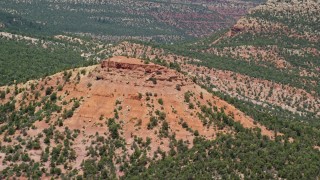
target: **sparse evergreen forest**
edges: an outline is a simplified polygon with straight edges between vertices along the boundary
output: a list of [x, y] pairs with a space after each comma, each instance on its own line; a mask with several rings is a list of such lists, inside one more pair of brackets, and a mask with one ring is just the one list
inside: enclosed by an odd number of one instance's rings
[[[49, 178], [58, 179], [292, 179], [320, 179], [320, 63], [319, 4], [315, 1], [290, 1], [238, 0], [231, 2], [204, 0], [197, 2], [190, 0], [167, 1], [163, 0], [140, 1], [62, 0], [2, 0], [0, 4], [0, 179], [22, 178], [35, 179]], [[126, 64], [127, 69], [100, 68], [99, 64], [103, 59], [120, 55], [122, 59], [139, 58], [136, 64]], [[242, 119], [254, 121], [251, 129], [242, 124]], [[256, 8], [239, 20], [252, 6]], [[168, 97], [164, 96], [166, 88], [171, 88]], [[134, 88], [140, 88], [138, 93], [133, 93]], [[157, 65], [165, 66], [154, 71]], [[217, 133], [212, 135], [210, 129]], [[153, 68], [144, 69], [148, 65]], [[129, 79], [136, 78], [133, 83]]]

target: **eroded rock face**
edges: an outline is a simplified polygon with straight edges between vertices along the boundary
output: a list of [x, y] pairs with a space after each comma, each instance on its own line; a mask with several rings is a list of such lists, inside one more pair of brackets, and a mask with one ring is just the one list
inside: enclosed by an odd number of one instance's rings
[[164, 68], [158, 65], [152, 63], [148, 64], [146, 64], [140, 60], [139, 59], [131, 58], [130, 59], [123, 56], [120, 56], [112, 58], [102, 61], [101, 64], [101, 68], [111, 68], [122, 69], [137, 70], [141, 70], [146, 72], [147, 73], [155, 72], [159, 72], [164, 69]]
[[231, 28], [229, 34], [227, 35], [231, 37], [234, 36], [239, 33], [245, 30], [246, 29], [242, 26], [237, 24], [235, 25]]
[[111, 80], [116, 81], [120, 76], [122, 80], [126, 78], [126, 82], [133, 82], [132, 78], [142, 80], [135, 86], [145, 86], [156, 87], [160, 88], [166, 86], [176, 86], [177, 83], [182, 86], [185, 84], [191, 83], [191, 81], [186, 81], [180, 74], [175, 71], [159, 65], [151, 63], [146, 64], [145, 62], [139, 59], [133, 58], [129, 58], [122, 56], [118, 56], [105, 60], [101, 62], [101, 66], [97, 72], [92, 74], [92, 76], [96, 76], [96, 80]]

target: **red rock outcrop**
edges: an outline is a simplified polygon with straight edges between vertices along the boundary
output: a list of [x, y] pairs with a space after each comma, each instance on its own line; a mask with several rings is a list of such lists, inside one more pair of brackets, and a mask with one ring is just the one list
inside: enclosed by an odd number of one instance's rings
[[119, 57], [115, 57], [102, 61], [101, 64], [101, 68], [113, 68], [120, 69], [139, 70], [137, 69], [143, 70], [147, 73], [155, 72], [159, 71], [163, 69], [164, 68], [160, 66], [152, 63], [146, 64], [140, 60], [139, 59], [131, 58], [127, 58], [123, 56], [117, 56]]
[[[228, 125], [221, 127], [219, 125], [221, 121], [219, 118], [208, 118], [202, 108], [208, 108], [214, 114], [222, 113], [240, 123], [246, 128], [260, 128], [262, 134], [274, 138], [275, 133], [256, 122], [232, 105], [208, 92], [195, 83], [188, 76], [163, 66], [152, 64], [144, 64], [142, 60], [118, 56], [102, 62], [100, 66], [91, 66], [67, 71], [70, 76], [68, 82], [63, 82], [66, 73], [59, 73], [43, 79], [30, 81], [25, 84], [17, 85], [19, 89], [26, 89], [17, 95], [13, 93], [16, 86], [0, 87], [1, 92], [8, 88], [10, 92], [6, 95], [5, 99], [0, 99], [0, 105], [6, 103], [12, 98], [16, 100], [15, 106], [17, 111], [22, 107], [26, 101], [41, 104], [35, 111], [42, 112], [47, 102], [43, 102], [41, 98], [36, 98], [33, 92], [38, 91], [41, 97], [48, 97], [45, 92], [47, 88], [52, 88], [58, 100], [50, 102], [63, 109], [47, 116], [48, 120], [37, 121], [33, 124], [35, 128], [26, 131], [27, 136], [22, 137], [31, 142], [31, 138], [37, 138], [41, 149], [49, 147], [45, 142], [45, 136], [37, 137], [39, 133], [46, 132], [48, 128], [54, 127], [54, 137], [63, 134], [67, 130], [78, 134], [71, 139], [70, 148], [74, 150], [75, 158], [67, 162], [74, 168], [82, 170], [82, 163], [89, 158], [90, 148], [103, 143], [96, 140], [98, 136], [111, 142], [113, 138], [120, 138], [125, 141], [122, 146], [114, 150], [116, 157], [124, 157], [129, 160], [131, 156], [135, 151], [132, 147], [139, 145], [138, 141], [149, 141], [147, 152], [148, 158], [157, 158], [154, 154], [159, 150], [169, 153], [172, 138], [186, 142], [191, 147], [196, 136], [193, 132], [198, 132], [199, 136], [208, 139], [215, 139], [219, 134], [224, 133], [232, 134], [237, 133]], [[0, 134], [1, 146], [19, 143], [16, 137], [21, 133], [17, 130], [15, 135], [9, 135], [14, 141], [5, 143], [6, 133]], [[34, 150], [27, 154], [34, 162], [41, 162], [41, 151], [36, 155]], [[110, 126], [112, 120], [117, 127], [117, 137], [112, 137], [113, 132]], [[58, 143], [51, 141], [51, 148], [57, 147]], [[50, 168], [50, 160], [41, 167]], [[207, 125], [202, 117], [212, 121]], [[7, 164], [0, 164], [0, 168], [8, 168]], [[59, 144], [64, 144], [63, 139], [59, 139]], [[66, 174], [70, 172], [69, 168], [65, 170]], [[153, 72], [145, 73], [146, 69]], [[63, 165], [56, 166], [62, 169]], [[122, 173], [118, 167], [117, 172]], [[25, 101], [21, 101], [24, 95]], [[73, 113], [67, 116], [67, 112]], [[59, 91], [58, 86], [63, 88]], [[154, 124], [152, 119], [157, 120]], [[188, 102], [185, 97], [189, 97]]]

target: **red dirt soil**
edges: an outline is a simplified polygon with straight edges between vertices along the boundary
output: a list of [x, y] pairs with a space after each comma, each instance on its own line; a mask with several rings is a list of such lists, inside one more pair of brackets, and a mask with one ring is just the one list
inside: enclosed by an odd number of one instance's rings
[[[101, 135], [108, 135], [108, 127], [105, 122], [108, 118], [114, 118], [116, 108], [120, 118], [115, 120], [121, 125], [120, 136], [124, 138], [126, 142], [127, 153], [132, 153], [131, 147], [134, 140], [134, 136], [140, 137], [145, 141], [147, 137], [151, 138], [151, 149], [148, 154], [151, 158], [158, 147], [165, 151], [169, 151], [169, 138], [159, 137], [159, 132], [161, 128], [161, 123], [152, 129], [148, 129], [148, 124], [151, 116], [156, 116], [156, 110], [166, 113], [166, 120], [169, 125], [169, 134], [174, 134], [177, 140], [181, 139], [188, 142], [191, 147], [194, 137], [193, 133], [182, 127], [181, 121], [186, 122], [193, 131], [197, 130], [200, 136], [210, 139], [214, 139], [218, 133], [235, 133], [230, 126], [219, 130], [215, 125], [208, 127], [203, 125], [196, 113], [202, 113], [200, 107], [202, 105], [209, 107], [210, 103], [219, 109], [223, 109], [228, 116], [234, 116], [234, 120], [241, 123], [246, 128], [260, 128], [263, 135], [273, 138], [274, 133], [258, 123], [254, 123], [253, 119], [247, 116], [232, 105], [209, 93], [196, 84], [189, 78], [175, 71], [162, 66], [151, 64], [145, 64], [142, 60], [120, 56], [102, 62], [102, 65], [93, 66], [71, 70], [72, 75], [69, 82], [65, 82], [62, 91], [57, 91], [57, 94], [61, 99], [56, 103], [63, 106], [63, 109], [71, 109], [72, 104], [62, 105], [64, 101], [68, 102], [73, 99], [82, 99], [79, 108], [76, 109], [72, 117], [65, 120], [62, 127], [57, 127], [61, 132], [66, 127], [72, 130], [79, 129], [81, 132], [74, 142], [72, 148], [76, 150], [77, 158], [72, 167], [80, 168], [80, 164], [86, 158], [86, 148], [89, 144], [89, 137], [98, 133]], [[36, 90], [40, 90], [41, 86], [57, 88], [58, 84], [63, 82], [63, 73], [59, 73], [41, 80], [37, 80], [18, 85], [19, 88], [25, 87], [26, 92], [31, 92], [30, 87], [32, 83], [37, 84]], [[34, 123], [36, 129], [31, 129], [27, 132], [30, 137], [36, 136], [51, 124], [58, 120], [61, 114], [53, 114], [48, 124], [43, 121]], [[6, 100], [0, 100], [1, 104], [6, 103], [11, 95], [17, 100], [17, 107], [20, 107], [21, 94], [16, 96], [12, 94], [6, 96]], [[184, 96], [187, 91], [193, 94], [190, 98], [190, 102], [194, 104], [194, 109], [189, 109], [189, 103], [185, 102]], [[30, 157], [39, 162], [36, 152], [32, 152], [33, 156]], [[30, 95], [26, 98], [34, 101], [34, 96]], [[14, 86], [9, 86], [10, 92], [14, 92]], [[86, 70], [85, 76], [79, 72]], [[162, 99], [163, 105], [159, 104], [159, 99]], [[181, 90], [177, 90], [177, 85], [181, 86]], [[42, 90], [40, 95], [44, 96], [44, 90]], [[0, 90], [8, 88], [2, 86]], [[43, 150], [45, 145], [41, 144]], [[4, 139], [1, 134], [0, 139]], [[147, 96], [146, 93], [151, 94]]]

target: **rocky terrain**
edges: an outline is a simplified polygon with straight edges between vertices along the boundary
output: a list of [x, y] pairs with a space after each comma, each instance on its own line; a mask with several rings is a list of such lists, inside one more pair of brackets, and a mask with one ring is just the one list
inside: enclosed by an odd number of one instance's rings
[[[52, 0], [20, 0], [6, 1], [0, 3], [0, 179], [209, 179], [319, 179], [320, 155], [320, 113], [319, 58], [320, 54], [319, 39], [319, 3], [311, 0], [268, 1], [258, 6], [263, 1], [255, 0], [218, 1], [206, 0], [140, 1]], [[136, 40], [116, 42], [127, 38]], [[249, 14], [241, 17], [250, 8]], [[232, 24], [231, 28], [219, 31]], [[190, 40], [195, 37], [204, 37], [196, 40]], [[190, 41], [175, 42], [182, 39]]]
[[213, 54], [221, 57], [225, 57], [240, 61], [244, 61], [250, 66], [258, 66], [262, 69], [271, 69], [295, 80], [285, 82], [295, 86], [299, 86], [319, 94], [319, 52], [319, 40], [320, 35], [318, 31], [319, 27], [319, 11], [320, 7], [318, 2], [314, 1], [290, 1], [286, 2], [269, 0], [266, 4], [260, 5], [250, 10], [249, 14], [241, 19], [226, 33], [220, 37], [215, 38], [211, 41], [197, 43], [198, 48], [191, 48], [195, 51], [200, 51], [206, 54]]
[[291, 112], [295, 114], [305, 115], [314, 118], [319, 116], [319, 95], [320, 91], [319, 86], [319, 36], [317, 28], [319, 24], [319, 3], [312, 1], [288, 1], [284, 2], [271, 0], [250, 10], [248, 15], [242, 18], [231, 28], [227, 31], [223, 31], [210, 37], [190, 43], [168, 46], [164, 48], [153, 48], [147, 45], [142, 45], [131, 43], [123, 43], [114, 49], [115, 54], [123, 54], [136, 57], [147, 58], [154, 60], [163, 60], [174, 63], [175, 62], [179, 64], [182, 71], [193, 74], [201, 84], [208, 86], [215, 91], [220, 91], [233, 97], [267, 107], [274, 106]]
[[212, 90], [216, 91], [220, 91], [238, 99], [249, 101], [255, 104], [262, 105], [268, 107], [276, 106], [288, 111], [302, 115], [306, 112], [319, 116], [320, 104], [319, 96], [309, 92], [304, 89], [278, 83], [268, 80], [257, 78], [234, 72], [225, 70], [221, 70], [214, 68], [210, 68], [202, 66], [193, 65], [192, 62], [201, 62], [201, 60], [184, 56], [180, 56], [173, 53], [166, 53], [164, 49], [154, 48], [150, 46], [146, 46], [139, 44], [125, 42], [108, 51], [102, 51], [99, 53], [107, 53], [105, 54], [113, 53], [113, 55], [124, 55], [147, 59], [154, 61], [160, 60], [164, 61], [168, 64], [178, 64], [180, 70], [187, 73], [198, 80], [197, 82], [207, 86], [209, 84], [213, 85]]
[[[174, 70], [138, 59], [119, 56], [102, 62], [98, 65], [66, 71], [38, 80], [33, 80], [26, 83], [12, 86], [0, 87], [1, 92], [6, 92], [1, 100], [0, 153], [1, 171], [6, 173], [5, 177], [29, 176], [24, 171], [17, 174], [9, 174], [15, 166], [28, 166], [33, 167], [36, 163], [40, 174], [44, 178], [46, 173], [57, 174], [86, 174], [83, 170], [86, 162], [92, 160], [104, 162], [102, 153], [110, 153], [109, 157], [114, 165], [106, 169], [110, 176], [123, 176], [123, 165], [127, 163], [140, 151], [144, 151], [145, 158], [155, 160], [167, 153], [175, 151], [178, 146], [174, 144], [181, 143], [188, 147], [193, 147], [193, 139], [197, 136], [212, 140], [222, 133], [235, 134], [241, 127], [253, 129], [257, 128], [264, 135], [274, 139], [275, 133], [258, 124], [254, 120], [223, 100], [214, 96], [194, 83], [190, 78]], [[12, 148], [16, 151], [7, 151]], [[105, 148], [105, 152], [100, 149]]]

